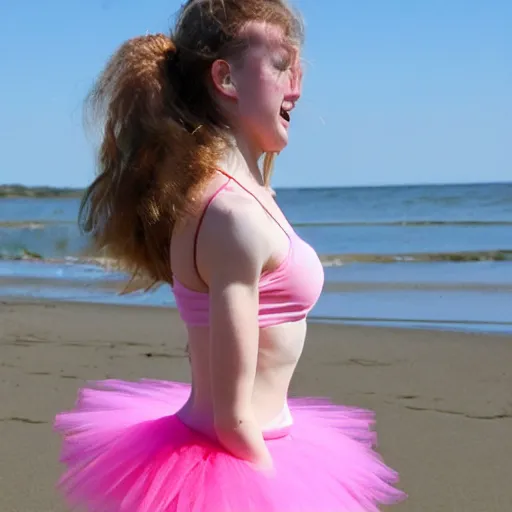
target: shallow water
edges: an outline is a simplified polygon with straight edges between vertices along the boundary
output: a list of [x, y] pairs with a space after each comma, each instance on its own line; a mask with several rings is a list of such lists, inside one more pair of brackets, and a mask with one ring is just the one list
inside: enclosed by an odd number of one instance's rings
[[[310, 316], [314, 320], [477, 330], [512, 331], [512, 184], [472, 185], [293, 190], [278, 190], [277, 200], [298, 233], [315, 248], [322, 258], [326, 274], [324, 293]], [[118, 290], [126, 276], [119, 272], [109, 272], [97, 265], [88, 247], [88, 240], [79, 233], [76, 223], [79, 198], [8, 199], [0, 199], [0, 294], [16, 296], [162, 306], [174, 306], [172, 291], [167, 285], [147, 294], [140, 293], [119, 297]]]

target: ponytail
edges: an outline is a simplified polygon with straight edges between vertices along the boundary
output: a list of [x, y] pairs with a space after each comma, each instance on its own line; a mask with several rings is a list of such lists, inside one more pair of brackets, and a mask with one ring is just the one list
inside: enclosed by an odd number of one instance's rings
[[193, 130], [198, 120], [179, 101], [177, 88], [176, 47], [169, 37], [159, 34], [134, 38], [124, 43], [109, 61], [87, 99], [88, 122], [101, 122], [102, 138], [98, 154], [98, 176], [86, 191], [80, 206], [79, 223], [83, 232], [89, 234], [97, 250], [117, 260], [134, 275], [142, 274], [153, 282], [163, 281], [172, 284], [170, 253], [171, 237], [176, 224], [190, 205], [189, 197], [193, 190], [212, 174], [222, 151], [222, 142], [208, 130]]

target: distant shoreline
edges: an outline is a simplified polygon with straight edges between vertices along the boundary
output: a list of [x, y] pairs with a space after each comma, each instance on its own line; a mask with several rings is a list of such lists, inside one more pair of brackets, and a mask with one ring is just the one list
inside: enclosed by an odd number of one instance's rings
[[[27, 186], [19, 184], [5, 184], [0, 186], [0, 199], [5, 198], [50, 198], [54, 199], [63, 198], [81, 198], [86, 188], [57, 187], [47, 186]], [[371, 189], [376, 188], [383, 189], [388, 188], [392, 189], [397, 188], [440, 187], [465, 186], [469, 187], [493, 185], [510, 185], [512, 182], [481, 182], [475, 183], [472, 182], [468, 183], [444, 183], [436, 184], [432, 183], [404, 184], [399, 185], [395, 184], [348, 186], [337, 186], [329, 187], [325, 186], [311, 187], [285, 187], [271, 188], [274, 195], [278, 192], [292, 189], [299, 190], [314, 190], [341, 189], [353, 190], [356, 189]]]
[[79, 198], [84, 194], [84, 189], [80, 188], [51, 187], [45, 186], [37, 186], [33, 187], [14, 184], [12, 185], [0, 185], [0, 198]]

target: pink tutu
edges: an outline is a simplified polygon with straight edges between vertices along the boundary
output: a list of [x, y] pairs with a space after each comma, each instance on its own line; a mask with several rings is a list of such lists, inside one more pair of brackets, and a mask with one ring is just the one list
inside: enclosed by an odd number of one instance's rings
[[187, 384], [149, 380], [130, 382], [108, 380], [97, 383], [97, 387], [81, 389], [75, 410], [57, 415], [55, 429], [63, 435], [62, 461], [68, 468], [59, 483], [70, 505], [97, 512], [359, 512], [378, 511], [378, 504], [393, 504], [403, 499], [404, 494], [392, 486], [397, 481], [397, 474], [386, 466], [372, 448], [375, 440], [370, 428], [374, 416], [367, 411], [335, 405], [326, 400], [310, 399], [289, 399], [289, 406], [295, 421], [289, 433], [266, 441], [274, 462], [274, 470], [267, 474], [232, 456], [218, 444], [186, 426], [175, 414], [188, 397], [191, 388]]

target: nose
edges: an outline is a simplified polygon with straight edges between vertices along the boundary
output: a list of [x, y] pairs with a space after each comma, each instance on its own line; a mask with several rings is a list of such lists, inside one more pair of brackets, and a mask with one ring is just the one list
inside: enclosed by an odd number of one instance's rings
[[287, 96], [287, 100], [294, 102], [298, 101], [300, 97], [302, 92], [302, 88], [303, 70], [299, 60], [297, 60], [296, 64], [291, 68], [290, 85], [290, 90]]

